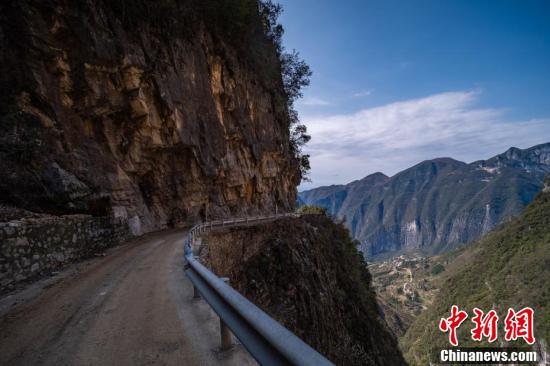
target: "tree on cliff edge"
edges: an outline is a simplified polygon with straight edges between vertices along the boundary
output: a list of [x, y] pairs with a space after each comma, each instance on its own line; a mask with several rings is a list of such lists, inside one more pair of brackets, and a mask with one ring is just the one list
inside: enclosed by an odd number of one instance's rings
[[302, 147], [312, 138], [307, 133], [307, 127], [300, 122], [298, 114], [294, 106], [294, 102], [303, 96], [302, 89], [310, 84], [311, 70], [308, 64], [302, 59], [297, 51], [286, 52], [282, 44], [282, 37], [284, 33], [284, 29], [280, 23], [278, 23], [278, 18], [283, 10], [282, 6], [269, 0], [259, 1], [259, 9], [263, 24], [265, 33], [271, 40], [274, 44], [281, 64], [281, 71], [285, 93], [287, 98], [287, 102], [290, 125], [290, 137], [291, 147], [294, 154], [299, 161], [301, 176], [303, 180], [308, 180], [307, 175], [310, 169], [309, 155], [302, 152]]

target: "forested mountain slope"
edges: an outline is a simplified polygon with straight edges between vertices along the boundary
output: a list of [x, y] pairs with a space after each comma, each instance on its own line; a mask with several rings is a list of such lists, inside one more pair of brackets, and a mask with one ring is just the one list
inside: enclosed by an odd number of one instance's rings
[[[487, 311], [494, 309], [500, 317], [498, 345], [505, 343], [503, 330], [506, 314], [509, 307], [517, 311], [526, 306], [534, 308], [534, 335], [537, 340], [535, 348], [547, 347], [550, 336], [550, 289], [548, 285], [550, 277], [550, 179], [547, 180], [543, 190], [518, 218], [504, 224], [498, 229], [486, 235], [479, 241], [460, 250], [457, 255], [446, 268], [440, 284], [440, 290], [431, 306], [416, 318], [402, 340], [402, 349], [411, 365], [426, 365], [431, 350], [448, 345], [448, 334], [438, 331], [438, 325], [440, 318], [448, 316], [452, 305], [457, 305], [461, 309], [471, 314], [474, 307]], [[459, 346], [475, 346], [470, 337], [471, 321], [467, 320], [459, 330]], [[521, 338], [515, 345], [526, 346]], [[489, 344], [484, 340], [483, 345]]]

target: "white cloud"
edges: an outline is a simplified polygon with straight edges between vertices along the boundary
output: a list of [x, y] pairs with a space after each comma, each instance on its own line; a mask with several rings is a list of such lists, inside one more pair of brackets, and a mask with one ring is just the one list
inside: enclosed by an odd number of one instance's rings
[[373, 89], [369, 89], [367, 90], [362, 90], [357, 92], [352, 95], [355, 97], [363, 97], [371, 95], [374, 91]]
[[481, 93], [474, 91], [459, 91], [438, 94], [418, 99], [408, 100], [362, 110], [354, 113], [304, 119], [312, 138], [305, 151], [311, 155], [311, 183], [302, 185], [302, 188], [339, 183], [346, 183], [377, 171], [392, 175], [423, 160], [446, 156], [468, 162], [480, 159], [485, 159], [502, 152], [512, 146], [524, 148], [537, 144], [550, 141], [550, 118], [521, 121], [507, 121], [504, 117], [504, 109], [482, 108], [474, 106]]
[[320, 98], [314, 97], [307, 97], [297, 102], [301, 105], [310, 106], [328, 106], [332, 104], [330, 102]]

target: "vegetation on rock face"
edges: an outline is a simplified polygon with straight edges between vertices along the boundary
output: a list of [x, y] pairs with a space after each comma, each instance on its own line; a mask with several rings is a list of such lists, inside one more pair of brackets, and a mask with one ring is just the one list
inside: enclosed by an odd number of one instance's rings
[[243, 295], [263, 309], [309, 344], [338, 365], [402, 365], [404, 362], [393, 337], [381, 317], [371, 285], [371, 277], [363, 258], [356, 248], [356, 243], [350, 238], [348, 230], [323, 215], [306, 215], [298, 219], [284, 219], [252, 227], [234, 228], [228, 232], [212, 233], [205, 239], [208, 249], [202, 259], [219, 275], [229, 277], [232, 283]]
[[[486, 312], [494, 308], [500, 317], [498, 342], [505, 342], [502, 327], [509, 306], [517, 311], [526, 306], [532, 307], [535, 311], [534, 325], [536, 339], [541, 343], [550, 341], [550, 288], [547, 283], [550, 278], [550, 192], [541, 192], [517, 219], [507, 223], [497, 230], [483, 237], [480, 241], [449, 255], [451, 259], [442, 273], [439, 286], [440, 290], [432, 305], [416, 319], [402, 340], [401, 345], [408, 362], [412, 365], [427, 365], [432, 350], [448, 345], [448, 335], [437, 330], [440, 318], [448, 316], [452, 304], [471, 314], [473, 308], [477, 307]], [[463, 347], [469, 346], [490, 345], [486, 342], [473, 342], [470, 337], [470, 324], [465, 323], [458, 331], [459, 345]], [[526, 346], [522, 339], [513, 343], [517, 346]]]
[[307, 133], [307, 129], [305, 125], [300, 123], [298, 113], [294, 107], [294, 102], [298, 99], [303, 96], [302, 89], [309, 85], [312, 73], [309, 67], [304, 60], [300, 58], [299, 53], [295, 50], [289, 53], [287, 53], [282, 45], [282, 37], [284, 30], [282, 26], [277, 20], [283, 10], [281, 4], [275, 4], [270, 0], [259, 1], [260, 7], [260, 14], [263, 20], [264, 30], [276, 46], [277, 51], [281, 64], [281, 69], [284, 87], [287, 98], [287, 103], [291, 129], [291, 146], [299, 162], [302, 179], [307, 180], [307, 175], [310, 168], [309, 155], [302, 153], [302, 147], [312, 138]]

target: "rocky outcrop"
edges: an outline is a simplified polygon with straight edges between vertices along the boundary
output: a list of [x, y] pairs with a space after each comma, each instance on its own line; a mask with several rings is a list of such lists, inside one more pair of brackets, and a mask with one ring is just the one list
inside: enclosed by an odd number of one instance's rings
[[[298, 165], [289, 145], [289, 122], [279, 63], [273, 44], [263, 34], [255, 1], [228, 2], [216, 13], [199, 1], [166, 2], [147, 11], [147, 1], [82, 1], [76, 2], [25, 0], [0, 4], [0, 168], [4, 175], [0, 183], [0, 202], [34, 211], [55, 214], [87, 214], [110, 217], [127, 222], [134, 235], [170, 226], [190, 224], [202, 219], [265, 211], [291, 209], [296, 201], [295, 189], [300, 179]], [[241, 29], [228, 29], [226, 24], [245, 24]], [[225, 19], [236, 14], [243, 19]]]
[[342, 186], [323, 187], [300, 193], [302, 203], [323, 206], [337, 218], [345, 220], [354, 237], [361, 242], [361, 249], [369, 255], [379, 255], [390, 252], [421, 249], [430, 253], [436, 253], [479, 238], [501, 223], [520, 213], [532, 200], [543, 186], [544, 177], [550, 170], [550, 143], [523, 150], [514, 148], [485, 161], [478, 161], [468, 164], [448, 158], [425, 161], [390, 178], [378, 173]]
[[403, 365], [404, 361], [399, 351], [395, 340], [381, 316], [371, 285], [371, 277], [363, 259], [345, 228], [322, 215], [304, 215], [300, 218], [288, 218], [249, 227], [239, 227], [220, 232], [215, 231], [203, 237], [202, 247], [199, 251], [202, 261], [218, 275], [229, 278], [232, 286], [313, 347], [338, 365]]

